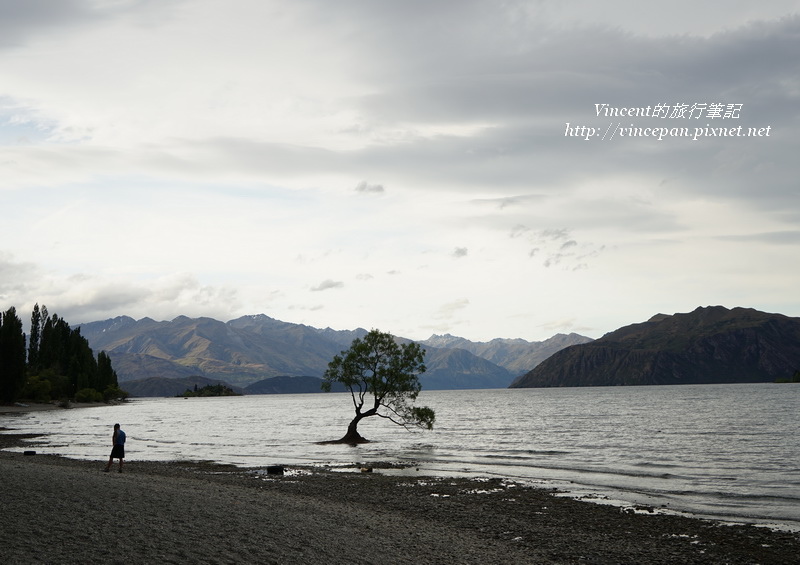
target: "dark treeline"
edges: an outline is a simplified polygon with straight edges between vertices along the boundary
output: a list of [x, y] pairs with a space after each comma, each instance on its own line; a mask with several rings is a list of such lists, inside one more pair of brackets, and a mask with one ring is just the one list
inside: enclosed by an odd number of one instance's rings
[[220, 383], [216, 385], [206, 385], [199, 389], [196, 384], [193, 391], [187, 388], [185, 392], [175, 396], [192, 397], [201, 397], [224, 396], [236, 396], [240, 395], [231, 388]]
[[47, 309], [36, 304], [31, 315], [30, 338], [26, 340], [22, 323], [14, 307], [0, 314], [0, 401], [7, 403], [23, 400], [46, 402], [53, 400], [74, 400], [78, 402], [98, 402], [127, 397], [127, 393], [119, 388], [117, 375], [112, 366], [109, 356], [101, 351], [96, 358], [86, 339], [82, 336], [78, 328], [72, 329], [65, 320], [54, 314], [49, 316]]

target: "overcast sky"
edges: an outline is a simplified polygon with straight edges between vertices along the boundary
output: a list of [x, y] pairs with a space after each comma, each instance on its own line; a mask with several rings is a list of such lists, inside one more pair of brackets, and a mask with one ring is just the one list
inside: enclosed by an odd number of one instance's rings
[[[26, 323], [36, 301], [74, 325], [122, 315], [168, 320], [180, 315], [226, 320], [259, 312], [284, 321], [338, 329], [377, 328], [416, 340], [447, 332], [481, 342], [502, 336], [541, 340], [563, 331], [595, 337], [659, 313], [687, 312], [704, 305], [743, 306], [800, 317], [800, 1], [749, 2], [533, 1], [117, 0], [0, 0], [0, 309], [15, 306]], [[657, 117], [598, 116], [597, 103], [613, 108], [660, 108]], [[711, 136], [722, 128], [742, 136]], [[663, 139], [644, 135], [665, 127]], [[690, 137], [672, 136], [687, 127]]]

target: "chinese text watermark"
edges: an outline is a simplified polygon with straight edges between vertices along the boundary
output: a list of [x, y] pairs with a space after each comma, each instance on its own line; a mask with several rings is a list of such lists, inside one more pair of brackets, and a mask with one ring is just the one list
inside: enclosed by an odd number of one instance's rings
[[[743, 107], [742, 103], [714, 103], [683, 103], [669, 104], [661, 103], [640, 107], [613, 107], [605, 103], [595, 104], [596, 117], [632, 118], [646, 118], [660, 120], [656, 125], [650, 122], [645, 125], [631, 123], [624, 126], [622, 122], [611, 122], [601, 127], [574, 124], [566, 121], [564, 137], [577, 137], [587, 141], [597, 139], [604, 141], [627, 137], [652, 137], [660, 141], [668, 137], [689, 138], [693, 141], [710, 137], [770, 137], [772, 126], [756, 127], [733, 125], [730, 120], [739, 120]], [[701, 119], [707, 123], [696, 123]]]

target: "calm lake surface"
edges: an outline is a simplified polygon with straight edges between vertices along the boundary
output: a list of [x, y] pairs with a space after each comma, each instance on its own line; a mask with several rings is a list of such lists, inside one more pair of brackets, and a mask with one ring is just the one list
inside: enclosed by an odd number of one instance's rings
[[417, 403], [435, 408], [437, 417], [434, 431], [407, 431], [381, 418], [368, 418], [358, 428], [372, 443], [360, 446], [318, 445], [316, 441], [341, 438], [354, 411], [348, 394], [265, 395], [221, 398], [191, 398], [135, 399], [123, 405], [0, 416], [0, 425], [17, 433], [45, 433], [36, 451], [74, 458], [104, 461], [108, 456], [113, 423], [120, 422], [128, 435], [127, 460], [209, 460], [249, 467], [272, 465], [327, 465], [344, 470], [356, 463], [373, 464], [389, 462], [408, 465], [407, 469], [379, 470], [384, 473], [497, 476], [568, 490], [572, 496], [597, 495], [608, 497], [608, 502], [651, 505], [711, 518], [759, 523], [800, 531], [800, 385], [792, 384], [720, 385], [447, 391], [423, 391]]

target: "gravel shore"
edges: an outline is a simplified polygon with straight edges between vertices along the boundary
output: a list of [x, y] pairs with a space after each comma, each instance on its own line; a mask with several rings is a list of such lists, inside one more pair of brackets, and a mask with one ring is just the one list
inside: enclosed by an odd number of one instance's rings
[[0, 453], [0, 504], [3, 513], [0, 534], [0, 563], [282, 563], [371, 564], [610, 563], [685, 564], [697, 563], [762, 564], [796, 564], [800, 553], [800, 535], [750, 526], [731, 526], [698, 519], [622, 509], [554, 496], [554, 492], [495, 480], [401, 477], [383, 474], [287, 468], [283, 476], [207, 463], [181, 463], [127, 462], [123, 472], [102, 473], [104, 461], [88, 462], [41, 455], [24, 456], [17, 436], [0, 435], [0, 447], [17, 447]]

